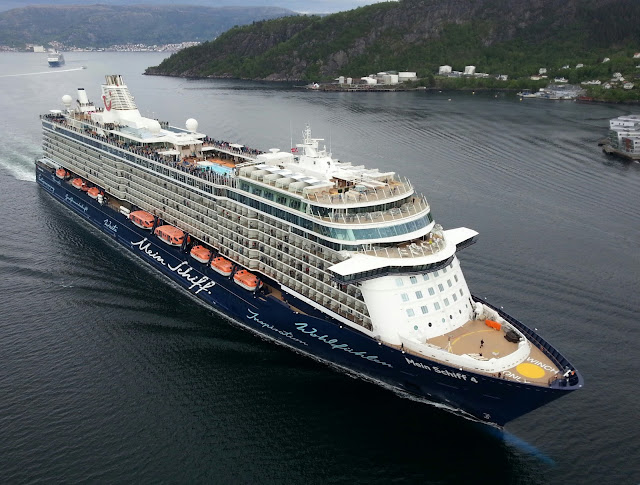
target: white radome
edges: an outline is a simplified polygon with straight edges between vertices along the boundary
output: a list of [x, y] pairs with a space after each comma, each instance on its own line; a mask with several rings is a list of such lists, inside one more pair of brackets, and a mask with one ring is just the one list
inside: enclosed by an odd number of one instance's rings
[[71, 105], [73, 98], [69, 95], [67, 94], [62, 97], [62, 101], [65, 106], [68, 107]]
[[147, 124], [147, 128], [151, 133], [156, 134], [160, 132], [161, 128], [160, 123], [156, 120], [150, 120]]
[[187, 130], [193, 132], [197, 131], [198, 127], [198, 121], [192, 118], [189, 118], [185, 123]]

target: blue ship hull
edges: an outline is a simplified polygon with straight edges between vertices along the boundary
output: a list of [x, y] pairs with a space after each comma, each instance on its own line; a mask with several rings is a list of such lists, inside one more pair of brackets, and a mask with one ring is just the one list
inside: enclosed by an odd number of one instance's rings
[[[289, 303], [284, 302], [271, 295], [253, 294], [212, 270], [205, 264], [198, 263], [178, 248], [168, 246], [151, 233], [135, 226], [123, 215], [104, 205], [56, 177], [54, 171], [36, 163], [37, 182], [43, 189], [78, 215], [192, 294], [242, 326], [265, 338], [272, 340], [343, 370], [430, 402], [444, 404], [447, 409], [469, 418], [500, 426], [582, 386], [582, 377], [576, 373], [571, 382], [561, 379], [548, 388], [501, 379], [454, 368], [382, 344], [375, 339], [358, 332], [322, 313], [297, 298], [283, 294]], [[513, 318], [501, 312], [502, 316], [525, 333], [546, 353], [552, 356], [562, 367], [571, 365], [556, 350], [529, 329]], [[298, 313], [291, 306], [301, 309], [304, 313]]]

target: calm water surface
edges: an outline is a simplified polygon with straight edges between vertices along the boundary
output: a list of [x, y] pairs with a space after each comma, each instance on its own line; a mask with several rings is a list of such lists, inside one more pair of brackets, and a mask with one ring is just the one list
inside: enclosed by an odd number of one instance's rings
[[[412, 483], [599, 483], [640, 483], [639, 365], [640, 239], [640, 165], [605, 157], [595, 143], [606, 134], [609, 118], [635, 111], [625, 106], [518, 100], [513, 94], [477, 93], [316, 93], [281, 85], [233, 81], [177, 79], [141, 76], [144, 67], [161, 62], [161, 54], [121, 53], [67, 53], [67, 66], [53, 71], [39, 54], [0, 54], [0, 226], [4, 231], [0, 243], [0, 482], [5, 483]], [[40, 113], [61, 108], [60, 97], [84, 86], [95, 102], [105, 73], [122, 73], [144, 115], [181, 125], [192, 116], [210, 136], [265, 150], [298, 141], [306, 121], [339, 159], [392, 170], [406, 176], [429, 198], [436, 220], [447, 228], [466, 226], [480, 231], [479, 243], [459, 254], [471, 291], [502, 307], [540, 332], [585, 374], [586, 388], [508, 424], [504, 434], [351, 378], [254, 337], [221, 319], [115, 246], [36, 188], [32, 159], [41, 154]]]

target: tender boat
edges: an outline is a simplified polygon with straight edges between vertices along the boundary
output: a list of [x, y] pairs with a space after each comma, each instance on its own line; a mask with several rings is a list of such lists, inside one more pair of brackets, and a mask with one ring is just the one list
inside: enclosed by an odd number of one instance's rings
[[222, 257], [215, 257], [211, 262], [211, 268], [215, 271], [224, 276], [230, 276], [233, 270], [233, 264], [229, 261]]
[[76, 178], [72, 180], [72, 183], [73, 187], [79, 190], [82, 190], [85, 186], [86, 188], [86, 183], [80, 178]]
[[255, 291], [261, 287], [262, 283], [258, 277], [246, 270], [239, 270], [234, 275], [234, 282], [243, 288], [249, 291]]
[[211, 251], [205, 247], [201, 245], [194, 245], [190, 252], [191, 257], [197, 261], [204, 264], [208, 263], [211, 257]]
[[87, 193], [91, 198], [96, 199], [97, 199], [98, 195], [100, 195], [100, 190], [96, 187], [92, 187], [87, 190]]
[[140, 210], [129, 213], [129, 218], [133, 224], [140, 228], [149, 230], [153, 228], [154, 220], [155, 219], [153, 215], [145, 211]]
[[167, 244], [174, 246], [181, 246], [184, 241], [184, 232], [176, 227], [169, 225], [164, 225], [156, 228], [155, 233], [161, 240]]
[[62, 168], [58, 168], [56, 171], [56, 177], [60, 179], [64, 180], [68, 178], [69, 174], [66, 170]]

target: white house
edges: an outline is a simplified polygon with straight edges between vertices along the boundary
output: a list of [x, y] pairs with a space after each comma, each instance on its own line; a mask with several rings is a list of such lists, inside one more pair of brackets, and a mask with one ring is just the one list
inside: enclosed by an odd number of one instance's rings
[[603, 63], [609, 62], [610, 60], [610, 58], [606, 57], [605, 57], [602, 62]]
[[578, 64], [576, 64], [576, 69], [578, 69], [584, 67], [584, 64], [580, 63]]
[[542, 75], [547, 73], [547, 69], [545, 68], [540, 68], [539, 70], [539, 74]]

